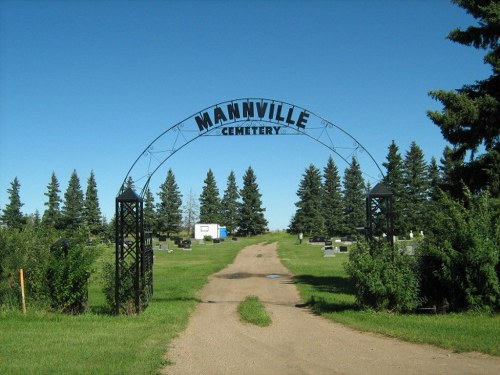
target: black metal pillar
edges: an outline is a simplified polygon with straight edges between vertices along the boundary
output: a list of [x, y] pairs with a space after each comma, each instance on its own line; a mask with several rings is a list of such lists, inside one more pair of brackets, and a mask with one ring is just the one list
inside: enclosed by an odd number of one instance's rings
[[393, 195], [383, 183], [378, 183], [369, 193], [366, 199], [367, 226], [366, 231], [368, 241], [379, 240], [385, 236], [390, 245], [394, 245], [394, 232], [393, 209]]
[[138, 313], [148, 304], [152, 295], [152, 261], [153, 257], [151, 236], [146, 238], [143, 223], [143, 199], [129, 188], [116, 198], [116, 209], [115, 218], [116, 222], [115, 245], [115, 312], [119, 314], [124, 303], [127, 312]]

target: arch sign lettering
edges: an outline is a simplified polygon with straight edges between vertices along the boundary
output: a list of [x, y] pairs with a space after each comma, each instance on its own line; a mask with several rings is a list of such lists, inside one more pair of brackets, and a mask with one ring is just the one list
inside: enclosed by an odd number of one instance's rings
[[297, 105], [278, 100], [261, 98], [240, 98], [219, 103], [201, 110], [164, 131], [147, 146], [137, 158], [128, 172], [119, 191], [122, 193], [126, 182], [131, 175], [141, 196], [144, 195], [153, 174], [172, 156], [180, 150], [198, 138], [204, 136], [222, 136], [227, 137], [304, 135], [316, 141], [329, 149], [349, 165], [354, 155], [358, 159], [363, 156], [376, 167], [382, 177], [383, 172], [366, 148], [356, 139], [346, 131], [333, 123]]

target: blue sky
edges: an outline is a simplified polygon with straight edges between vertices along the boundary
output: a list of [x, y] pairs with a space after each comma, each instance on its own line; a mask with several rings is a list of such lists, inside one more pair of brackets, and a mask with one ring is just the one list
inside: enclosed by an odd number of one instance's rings
[[[445, 145], [439, 130], [426, 116], [426, 110], [441, 107], [426, 94], [433, 89], [454, 89], [488, 76], [490, 72], [482, 60], [484, 52], [453, 43], [444, 37], [455, 27], [465, 28], [476, 21], [463, 10], [446, 0], [229, 1], [0, 1], [0, 208], [4, 208], [8, 199], [7, 190], [16, 175], [20, 182], [23, 213], [44, 212], [45, 193], [53, 170], [59, 180], [63, 196], [72, 171], [77, 170], [84, 192], [89, 174], [93, 170], [97, 181], [101, 210], [108, 219], [113, 215], [116, 194], [131, 164], [154, 138], [178, 122], [211, 105], [235, 98], [256, 97], [270, 98], [298, 105], [340, 126], [360, 141], [380, 165], [385, 161], [389, 144], [394, 139], [403, 155], [413, 140], [423, 149], [427, 160], [434, 156], [439, 159]], [[306, 137], [202, 137], [170, 158], [151, 180], [151, 189], [156, 192], [171, 167], [183, 196], [200, 194], [208, 169], [212, 168], [222, 195], [230, 171], [234, 170], [240, 188], [245, 170], [251, 165], [256, 174], [270, 229], [286, 229], [295, 210], [296, 190], [306, 167], [311, 164], [323, 169], [332, 151]], [[379, 177], [371, 164], [361, 165], [373, 185]], [[335, 160], [341, 173], [348, 166]]]

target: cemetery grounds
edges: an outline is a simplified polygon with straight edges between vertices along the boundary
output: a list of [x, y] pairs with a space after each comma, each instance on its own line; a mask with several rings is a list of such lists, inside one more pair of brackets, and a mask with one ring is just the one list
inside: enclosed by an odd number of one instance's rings
[[[183, 373], [187, 363], [195, 373], [238, 373], [242, 374], [363, 373], [500, 373], [500, 320], [498, 316], [479, 314], [417, 315], [400, 315], [362, 311], [356, 308], [352, 287], [343, 269], [347, 254], [324, 258], [320, 247], [306, 243], [299, 245], [296, 238], [283, 233], [226, 242], [219, 244], [194, 244], [192, 250], [155, 251], [154, 297], [146, 311], [138, 316], [112, 316], [108, 314], [97, 271], [91, 282], [89, 313], [79, 316], [40, 312], [28, 304], [27, 316], [11, 311], [0, 311], [0, 374], [65, 374], [70, 373], [93, 374], [168, 374]], [[259, 295], [274, 322], [268, 327], [257, 327], [239, 321], [236, 311], [237, 304], [250, 294]], [[103, 253], [100, 262], [113, 258], [113, 249], [109, 248]], [[228, 282], [231, 288], [221, 287]]]

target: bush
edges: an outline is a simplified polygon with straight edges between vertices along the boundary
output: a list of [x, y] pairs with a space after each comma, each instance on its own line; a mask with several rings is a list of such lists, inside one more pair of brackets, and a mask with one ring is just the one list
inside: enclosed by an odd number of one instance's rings
[[83, 312], [86, 308], [88, 297], [88, 280], [90, 276], [92, 267], [97, 257], [97, 248], [94, 246], [85, 246], [85, 238], [82, 236], [77, 236], [71, 239], [60, 239], [51, 246], [51, 255], [47, 275], [49, 294], [52, 308], [65, 312], [74, 314]]
[[459, 202], [442, 193], [431, 224], [431, 233], [425, 238], [419, 251], [420, 259], [419, 271], [421, 276], [421, 286], [422, 296], [428, 303], [441, 307], [448, 307], [452, 310], [478, 309], [483, 310], [498, 310], [500, 306], [499, 262], [500, 236], [500, 224], [498, 218], [498, 208], [493, 206], [493, 200], [486, 194], [475, 196], [468, 194], [466, 202]]
[[406, 255], [395, 249], [385, 242], [381, 243], [375, 241], [369, 244], [362, 242], [358, 243], [349, 253], [349, 260], [346, 264], [346, 270], [352, 279], [356, 287], [356, 298], [359, 305], [378, 310], [389, 310], [397, 312], [412, 311], [418, 306], [418, 282], [415, 270], [415, 261], [413, 257]]
[[50, 261], [50, 245], [57, 239], [57, 234], [55, 230], [41, 226], [32, 224], [23, 226], [22, 230], [7, 228], [0, 229], [0, 305], [9, 308], [19, 308], [20, 304], [20, 292], [19, 269], [23, 267], [25, 276], [25, 291], [27, 303], [31, 305], [37, 305], [43, 307], [48, 305], [49, 295], [47, 280], [47, 273]]

